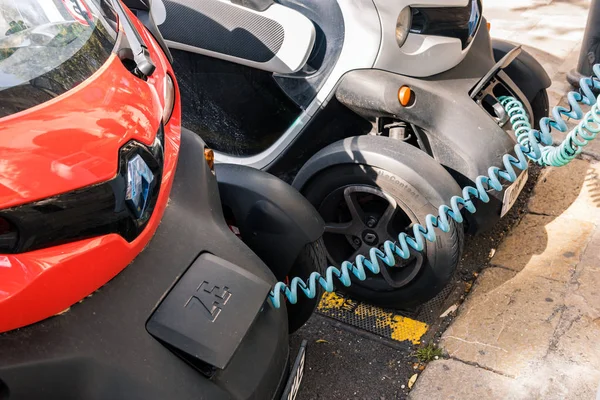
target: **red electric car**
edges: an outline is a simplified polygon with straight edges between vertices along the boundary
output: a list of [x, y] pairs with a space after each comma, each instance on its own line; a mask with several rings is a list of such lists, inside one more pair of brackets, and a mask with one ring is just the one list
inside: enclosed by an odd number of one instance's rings
[[[268, 399], [281, 396], [287, 382], [298, 382], [299, 367], [289, 372], [288, 323], [286, 309], [275, 310], [265, 299], [277, 275], [288, 274], [308, 247], [314, 253], [319, 245], [324, 226], [315, 210], [292, 188], [269, 175], [249, 168], [220, 166], [215, 174], [211, 152], [196, 134], [181, 128], [181, 104], [167, 50], [144, 1], [136, 1], [137, 17], [117, 0], [0, 0], [0, 399]], [[232, 233], [223, 216], [222, 202], [227, 202], [228, 212], [236, 215], [241, 232], [252, 235], [259, 254], [272, 246], [275, 255], [285, 247], [287, 271], [271, 271], [256, 254]], [[295, 395], [291, 383], [284, 395]]]

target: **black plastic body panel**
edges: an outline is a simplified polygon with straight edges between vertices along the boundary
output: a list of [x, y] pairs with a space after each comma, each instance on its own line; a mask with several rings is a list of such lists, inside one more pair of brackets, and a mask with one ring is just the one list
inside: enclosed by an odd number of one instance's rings
[[157, 42], [165, 54], [171, 64], [173, 61], [173, 57], [159, 29], [154, 20], [150, 11], [150, 4], [145, 4], [143, 0], [125, 0], [124, 2], [144, 25]]
[[[518, 57], [504, 70], [525, 95], [529, 101], [532, 101], [541, 90], [549, 88], [552, 82], [547, 73], [542, 66], [531, 54], [524, 50], [522, 50]], [[517, 46], [509, 42], [493, 38], [492, 43], [494, 58], [498, 61], [502, 59], [505, 55]]]
[[325, 230], [322, 218], [310, 203], [291, 186], [270, 174], [245, 166], [226, 164], [218, 164], [215, 168], [222, 204], [234, 213], [235, 222], [245, 243], [268, 265], [279, 280], [284, 279], [304, 246], [319, 239]]
[[217, 182], [204, 160], [204, 142], [194, 134], [183, 130], [179, 159], [169, 204], [155, 236], [143, 252], [121, 273], [91, 296], [76, 304], [64, 314], [18, 330], [0, 334], [0, 380], [7, 385], [12, 400], [28, 399], [127, 399], [273, 399], [281, 393], [287, 376], [288, 350], [287, 314], [285, 308], [275, 310], [268, 301], [260, 311], [255, 309], [256, 318], [225, 369], [218, 369], [209, 380], [146, 331], [146, 322], [163, 298], [201, 253], [210, 253], [238, 266], [271, 286], [276, 279], [263, 262], [229, 230], [222, 215]]
[[[412, 78], [378, 70], [359, 70], [350, 72], [343, 77], [336, 91], [337, 100], [365, 118], [389, 117], [409, 122], [425, 130], [427, 134], [426, 138], [433, 157], [447, 169], [460, 186], [473, 185], [476, 177], [486, 173], [490, 166], [502, 166], [502, 155], [512, 153], [516, 141], [499, 126], [468, 94], [496, 63], [492, 56], [490, 36], [486, 29], [480, 29], [466, 58], [455, 68], [432, 77], [421, 79]], [[500, 217], [503, 196], [503, 192], [490, 192], [491, 201], [486, 204], [477, 204], [478, 213], [468, 216], [470, 232], [475, 233], [485, 226], [492, 226]], [[408, 107], [403, 107], [398, 103], [397, 90], [404, 85], [409, 86], [414, 93], [415, 103]], [[528, 99], [521, 99], [528, 106]]]
[[131, 9], [135, 9], [148, 12], [149, 10], [150, 12], [151, 4], [151, 0], [121, 0], [124, 5]]
[[192, 265], [178, 281], [150, 318], [146, 325], [148, 331], [158, 339], [185, 354], [185, 359], [192, 363], [195, 358], [200, 362], [222, 369], [227, 366], [264, 303], [270, 290], [270, 285], [244, 269], [211, 254], [203, 253]]

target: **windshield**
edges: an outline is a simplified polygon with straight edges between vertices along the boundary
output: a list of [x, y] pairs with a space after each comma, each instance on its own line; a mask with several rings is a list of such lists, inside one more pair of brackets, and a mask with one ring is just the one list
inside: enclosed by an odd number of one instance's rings
[[116, 41], [115, 18], [113, 10], [102, 0], [0, 0], [0, 118], [29, 108], [49, 100], [71, 89], [87, 79], [105, 63], [113, 50]]

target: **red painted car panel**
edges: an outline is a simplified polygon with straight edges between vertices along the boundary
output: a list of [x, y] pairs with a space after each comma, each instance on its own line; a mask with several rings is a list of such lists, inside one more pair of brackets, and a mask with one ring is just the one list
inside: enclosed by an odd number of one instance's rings
[[[13, 207], [112, 179], [117, 173], [119, 149], [128, 141], [135, 140], [148, 145], [153, 142], [162, 117], [165, 73], [174, 74], [162, 50], [137, 19], [129, 14], [149, 48], [156, 70], [146, 81], [133, 76], [114, 55], [89, 79], [70, 91], [52, 100], [22, 112], [0, 119], [0, 209]], [[0, 255], [0, 333], [39, 321], [61, 312], [91, 294], [115, 276], [141, 252], [151, 239], [159, 224], [167, 204], [177, 162], [181, 130], [181, 109], [178, 89], [172, 118], [165, 127], [164, 166], [160, 193], [154, 212], [144, 232], [130, 244], [117, 234], [103, 236], [21, 254]]]
[[162, 102], [164, 67], [160, 68], [145, 82], [128, 72], [117, 57], [113, 55], [105, 65], [92, 77], [69, 92], [41, 105], [0, 120], [0, 208], [6, 208], [38, 200], [111, 179], [115, 176], [117, 169], [118, 149], [130, 140], [134, 139], [145, 144], [151, 144], [158, 129], [163, 106]]

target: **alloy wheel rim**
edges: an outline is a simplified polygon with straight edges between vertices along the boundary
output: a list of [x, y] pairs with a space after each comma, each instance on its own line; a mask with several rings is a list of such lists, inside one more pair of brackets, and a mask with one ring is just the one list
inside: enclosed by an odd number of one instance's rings
[[[405, 205], [380, 189], [369, 185], [348, 185], [333, 190], [322, 202], [319, 210], [325, 221], [325, 230], [324, 239], [328, 262], [339, 267], [342, 261], [347, 260], [354, 262], [356, 256], [361, 254], [368, 258], [371, 247], [377, 247], [383, 250], [383, 244], [386, 240], [397, 241], [397, 235], [404, 231], [410, 234], [412, 223], [417, 222], [416, 218]], [[377, 291], [389, 291], [401, 288], [411, 283], [425, 264], [423, 253], [412, 251], [409, 260], [404, 260], [396, 256], [396, 266], [390, 267], [380, 261], [381, 273], [376, 276], [367, 271], [367, 280], [362, 282], [355, 282], [360, 286]]]

